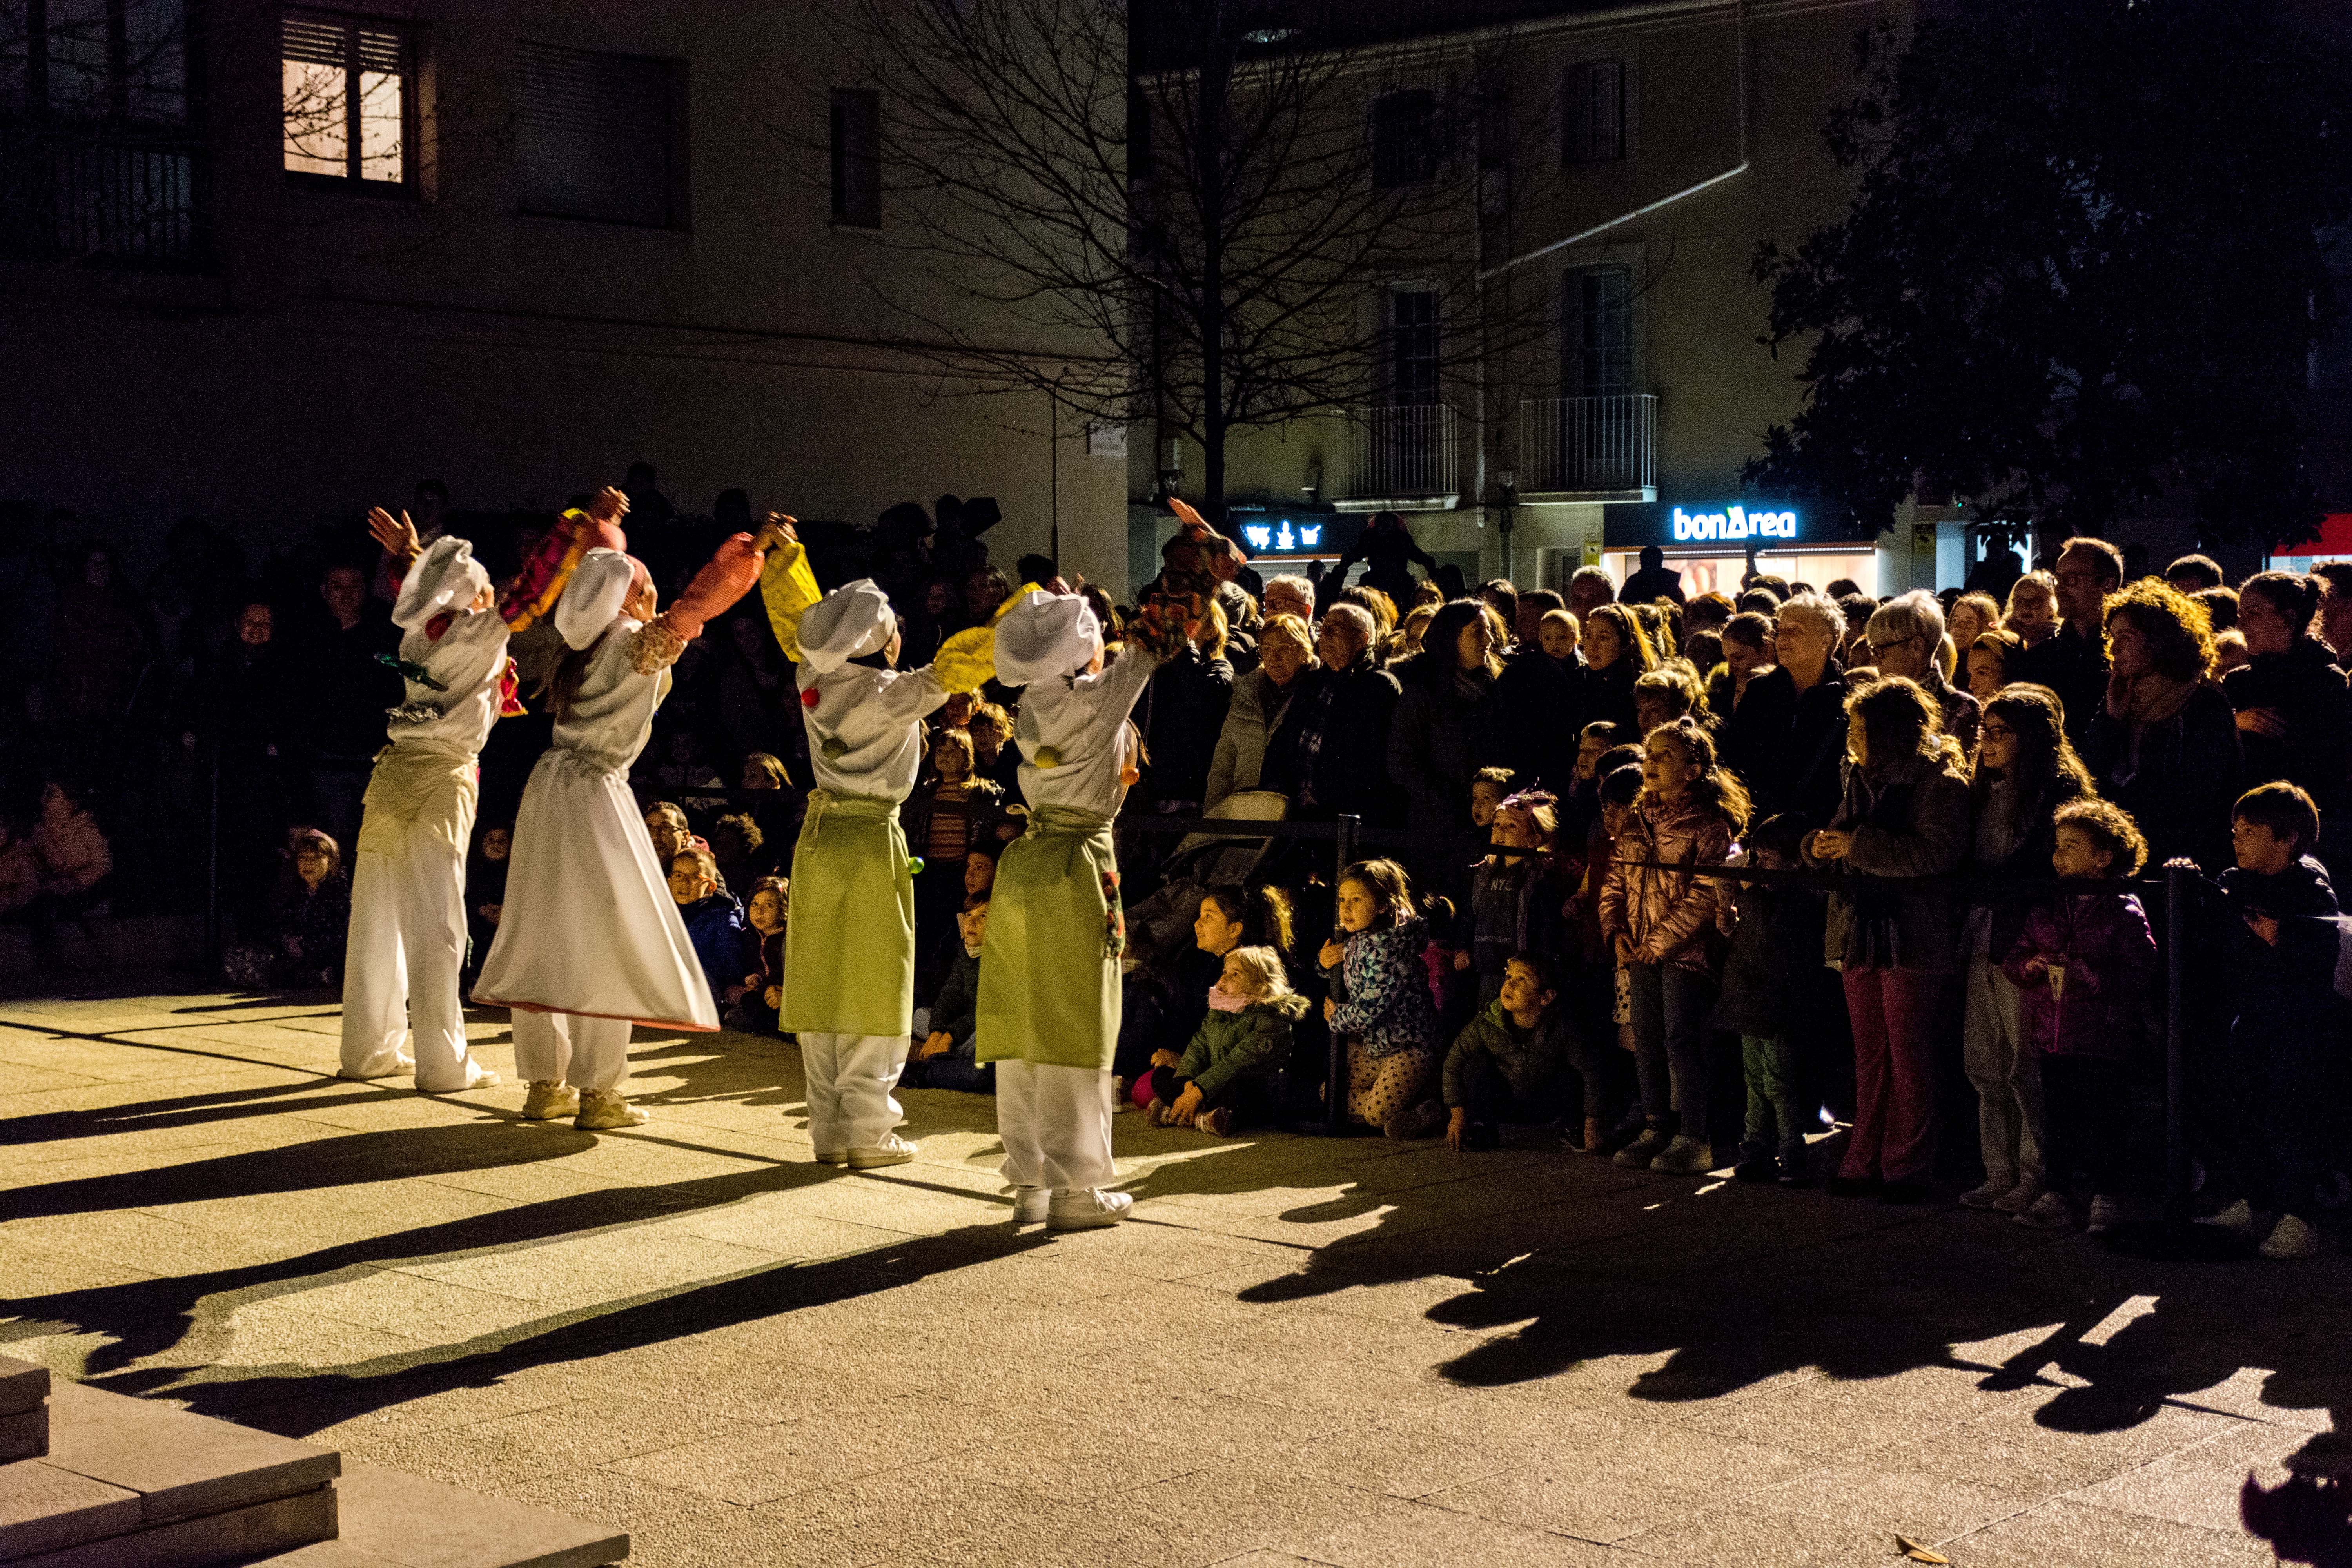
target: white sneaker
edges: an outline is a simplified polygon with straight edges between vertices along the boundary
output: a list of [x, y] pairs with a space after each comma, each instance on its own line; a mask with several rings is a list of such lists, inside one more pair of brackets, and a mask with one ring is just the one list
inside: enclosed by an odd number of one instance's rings
[[2194, 1223], [2231, 1230], [2251, 1237], [2254, 1228], [2254, 1217], [2248, 1200], [2242, 1198], [2214, 1215], [2199, 1218]]
[[2017, 1184], [2012, 1178], [1995, 1176], [1989, 1178], [1983, 1184], [1960, 1195], [1958, 1201], [1960, 1205], [1975, 1209], [1995, 1209], [1999, 1204]]
[[2071, 1210], [2063, 1194], [2054, 1190], [2043, 1192], [2031, 1205], [2014, 1216], [2014, 1223], [2036, 1229], [2055, 1229], [2068, 1227], [2072, 1223]]
[[574, 1121], [575, 1128], [585, 1131], [608, 1130], [642, 1125], [653, 1120], [649, 1112], [632, 1105], [619, 1092], [592, 1089], [582, 1091], [580, 1110]]
[[2315, 1256], [2320, 1249], [2320, 1239], [2318, 1231], [2291, 1213], [2281, 1217], [2258, 1249], [2262, 1257], [2280, 1260], [2305, 1258]]
[[1045, 1221], [1050, 1231], [1068, 1231], [1109, 1227], [1126, 1217], [1133, 1206], [1133, 1198], [1127, 1194], [1097, 1188], [1083, 1189], [1057, 1189], [1051, 1194]]
[[379, 1071], [364, 1071], [347, 1067], [339, 1068], [336, 1077], [346, 1080], [371, 1081], [404, 1076], [414, 1072], [414, 1060], [405, 1055], [396, 1058], [391, 1065]]
[[2089, 1206], [2085, 1227], [2086, 1234], [2098, 1235], [2107, 1232], [2116, 1222], [2119, 1216], [2119, 1206], [2116, 1199], [2109, 1195], [2099, 1194], [2093, 1197]]
[[533, 1080], [529, 1084], [521, 1115], [524, 1120], [547, 1121], [576, 1116], [580, 1108], [579, 1093], [575, 1089], [555, 1080]]
[[1048, 1220], [1052, 1189], [1042, 1186], [1015, 1186], [1013, 1222], [1016, 1226], [1045, 1223]]
[[460, 1087], [443, 1089], [431, 1088], [418, 1084], [419, 1092], [428, 1095], [445, 1095], [467, 1092], [474, 1089], [497, 1087], [503, 1081], [500, 1075], [469, 1059], [467, 1063], [467, 1074], [466, 1082]]
[[846, 1152], [845, 1158], [848, 1168], [862, 1171], [911, 1163], [916, 1157], [919, 1147], [893, 1132], [886, 1134], [878, 1144], [866, 1147], [853, 1147]]
[[1650, 1170], [1660, 1173], [1693, 1174], [1708, 1173], [1715, 1167], [1711, 1143], [1691, 1136], [1678, 1135], [1651, 1162]]

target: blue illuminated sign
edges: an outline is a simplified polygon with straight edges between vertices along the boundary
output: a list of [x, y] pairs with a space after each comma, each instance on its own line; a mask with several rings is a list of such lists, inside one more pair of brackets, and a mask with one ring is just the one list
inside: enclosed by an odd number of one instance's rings
[[1719, 510], [1690, 511], [1677, 505], [1671, 511], [1671, 536], [1674, 542], [1744, 542], [1752, 539], [1796, 541], [1798, 518], [1794, 510], [1750, 510], [1737, 503]]
[[1325, 525], [1321, 523], [1293, 523], [1289, 519], [1244, 524], [1240, 530], [1244, 542], [1254, 554], [1276, 554], [1322, 552]]

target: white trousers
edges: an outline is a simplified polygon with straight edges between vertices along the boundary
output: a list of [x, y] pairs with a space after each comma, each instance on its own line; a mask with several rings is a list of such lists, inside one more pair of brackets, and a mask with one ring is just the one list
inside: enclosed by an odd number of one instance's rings
[[1011, 1184], [1064, 1189], [1099, 1188], [1117, 1179], [1112, 1159], [1112, 1075], [1106, 1070], [1003, 1058], [996, 1065], [996, 1094], [1001, 1140], [1007, 1153], [1002, 1172]]
[[876, 1147], [904, 1121], [903, 1110], [892, 1093], [899, 1079], [910, 1044], [908, 1037], [828, 1034], [803, 1030], [797, 1033], [805, 1079], [810, 1137], [819, 1153]]
[[531, 1011], [519, 1008], [509, 1014], [518, 1077], [526, 1081], [564, 1082], [578, 1089], [616, 1090], [627, 1075], [631, 1020]]
[[362, 849], [355, 858], [341, 1019], [341, 1067], [348, 1077], [386, 1077], [414, 1066], [416, 1086], [431, 1093], [463, 1089], [478, 1075], [468, 1062], [459, 980], [467, 933], [464, 911], [464, 859], [458, 849], [422, 821], [411, 826], [404, 852], [393, 856]]
[[1979, 1095], [1980, 1154], [1990, 1183], [2042, 1184], [2046, 1174], [2046, 1131], [2038, 1049], [2022, 1037], [2021, 994], [1996, 963], [1979, 958], [1969, 962], [1964, 1019], [1964, 1070]]

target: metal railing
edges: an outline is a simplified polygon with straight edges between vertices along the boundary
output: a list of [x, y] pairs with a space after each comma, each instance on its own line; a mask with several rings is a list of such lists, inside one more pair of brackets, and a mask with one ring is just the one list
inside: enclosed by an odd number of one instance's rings
[[1349, 418], [1349, 457], [1345, 494], [1350, 500], [1435, 500], [1459, 495], [1454, 413], [1448, 405], [1426, 405], [1364, 407], [1354, 410]]
[[193, 142], [89, 129], [66, 131], [18, 127], [0, 130], [0, 257], [18, 260], [107, 259], [150, 266], [185, 267], [202, 262], [205, 249], [203, 151]]
[[1523, 400], [1518, 406], [1518, 488], [1521, 493], [1614, 493], [1654, 489], [1657, 398], [1654, 394]]

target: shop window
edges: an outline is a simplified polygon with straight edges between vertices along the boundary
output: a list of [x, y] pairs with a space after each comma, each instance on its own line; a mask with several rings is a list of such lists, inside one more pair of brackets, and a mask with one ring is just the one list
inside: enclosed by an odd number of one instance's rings
[[875, 228], [881, 227], [880, 128], [878, 95], [872, 90], [839, 89], [832, 93], [830, 133], [831, 209], [834, 223], [846, 226]]
[[1397, 189], [1425, 184], [1434, 176], [1437, 162], [1436, 110], [1433, 92], [1416, 89], [1387, 93], [1373, 100], [1371, 124], [1373, 184], [1379, 190]]
[[521, 47], [521, 92], [516, 117], [517, 154], [522, 185], [522, 210], [528, 214], [648, 227], [688, 227], [685, 62], [678, 60], [525, 43]]
[[307, 181], [397, 191], [410, 185], [414, 93], [412, 37], [395, 24], [289, 8], [283, 16], [281, 47], [285, 170]]
[[1621, 59], [1582, 61], [1569, 68], [1564, 77], [1562, 98], [1562, 146], [1564, 162], [1574, 164], [1618, 162], [1626, 156], [1625, 115], [1625, 63]]

